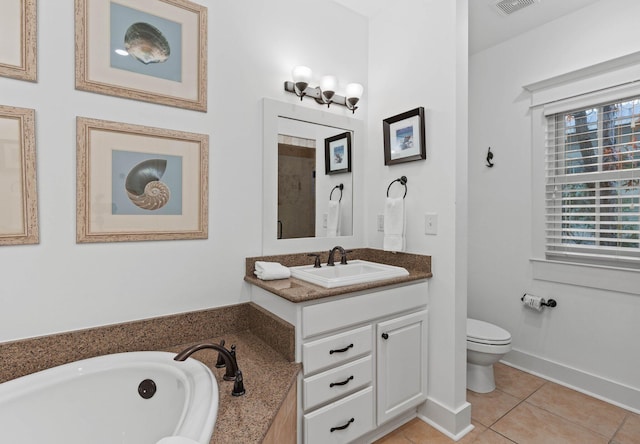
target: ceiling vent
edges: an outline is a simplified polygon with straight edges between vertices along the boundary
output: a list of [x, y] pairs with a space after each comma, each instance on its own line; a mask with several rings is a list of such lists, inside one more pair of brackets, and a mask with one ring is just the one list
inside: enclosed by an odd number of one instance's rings
[[501, 15], [506, 16], [513, 14], [515, 12], [538, 3], [541, 0], [499, 0], [494, 4], [498, 11]]

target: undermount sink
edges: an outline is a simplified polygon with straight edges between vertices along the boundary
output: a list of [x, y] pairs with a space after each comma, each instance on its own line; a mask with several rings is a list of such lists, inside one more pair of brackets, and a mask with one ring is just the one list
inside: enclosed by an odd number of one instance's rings
[[322, 265], [320, 268], [316, 268], [312, 265], [290, 267], [291, 277], [306, 281], [327, 288], [331, 288], [357, 284], [372, 282], [410, 275], [408, 271], [401, 267], [360, 260], [351, 260], [346, 264], [337, 264], [333, 266]]

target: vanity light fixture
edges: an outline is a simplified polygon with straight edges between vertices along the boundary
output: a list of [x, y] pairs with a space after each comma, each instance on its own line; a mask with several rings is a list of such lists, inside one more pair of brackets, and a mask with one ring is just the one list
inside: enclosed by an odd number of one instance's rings
[[354, 113], [357, 108], [357, 104], [362, 96], [363, 90], [363, 85], [356, 83], [351, 83], [346, 86], [346, 92], [345, 96], [336, 95], [338, 81], [336, 77], [332, 75], [323, 76], [320, 82], [320, 86], [314, 87], [309, 86], [312, 77], [312, 73], [311, 69], [305, 66], [296, 66], [292, 72], [292, 77], [293, 81], [285, 81], [284, 85], [284, 89], [297, 95], [301, 100], [306, 96], [312, 97], [317, 103], [329, 106], [332, 104], [338, 104], [346, 107]]

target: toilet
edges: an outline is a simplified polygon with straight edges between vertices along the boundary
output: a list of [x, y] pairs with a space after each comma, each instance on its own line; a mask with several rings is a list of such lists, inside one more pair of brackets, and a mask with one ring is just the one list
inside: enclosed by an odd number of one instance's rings
[[493, 365], [501, 359], [505, 354], [511, 350], [511, 336], [509, 332], [493, 324], [483, 321], [467, 318], [467, 388], [478, 393], [487, 393], [495, 390], [495, 383]]

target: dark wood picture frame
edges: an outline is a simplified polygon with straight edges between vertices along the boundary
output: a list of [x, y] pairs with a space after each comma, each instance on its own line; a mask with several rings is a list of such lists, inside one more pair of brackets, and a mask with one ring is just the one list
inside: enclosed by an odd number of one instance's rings
[[325, 172], [327, 175], [341, 173], [351, 172], [351, 132], [348, 131], [325, 139]]
[[412, 161], [426, 159], [425, 123], [423, 106], [383, 120], [384, 150], [385, 165], [390, 165]]

